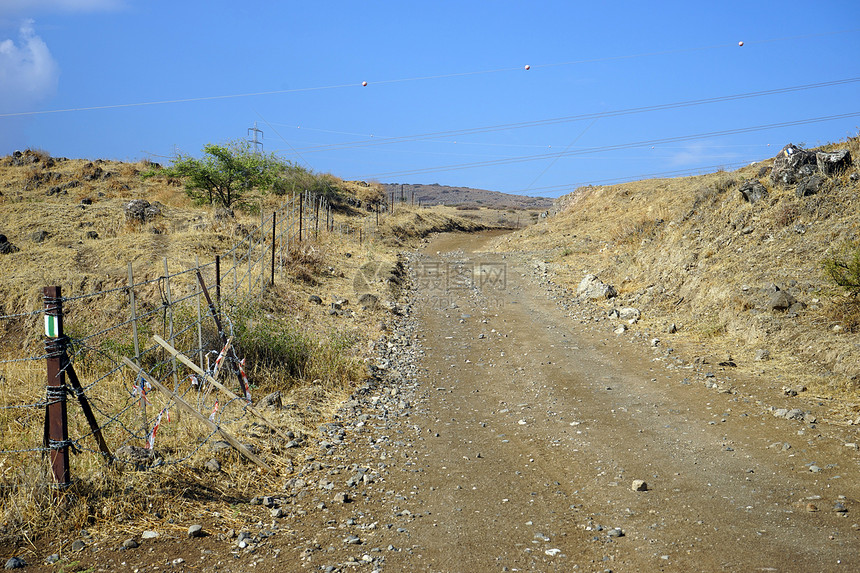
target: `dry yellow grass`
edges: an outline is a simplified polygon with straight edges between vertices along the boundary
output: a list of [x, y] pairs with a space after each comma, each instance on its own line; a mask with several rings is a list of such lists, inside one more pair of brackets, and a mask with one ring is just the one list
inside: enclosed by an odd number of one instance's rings
[[[734, 171], [673, 179], [657, 179], [607, 186], [582, 188], [561, 200], [562, 211], [552, 218], [496, 242], [496, 248], [511, 250], [527, 249], [550, 261], [556, 280], [573, 289], [588, 272], [617, 287], [622, 296], [608, 305], [628, 304], [643, 309], [643, 319], [635, 328], [659, 334], [672, 322], [682, 329], [671, 339], [675, 347], [689, 341], [693, 353], [720, 356], [730, 353], [744, 371], [763, 373], [763, 380], [808, 386], [812, 394], [841, 400], [843, 418], [856, 418], [860, 410], [860, 357], [853, 351], [854, 335], [848, 333], [857, 327], [857, 305], [846, 303], [845, 296], [824, 279], [820, 263], [836, 247], [856, 237], [860, 226], [860, 205], [857, 200], [859, 185], [848, 176], [857, 172], [856, 158], [860, 156], [860, 140], [853, 138], [825, 149], [849, 148], [855, 161], [854, 168], [828, 182], [827, 189], [814, 196], [796, 198], [793, 188], [771, 187], [768, 177], [758, 174], [773, 161], [766, 161]], [[765, 309], [771, 283], [788, 290], [809, 306], [794, 319]], [[746, 179], [759, 179], [768, 190], [768, 198], [753, 205], [743, 201], [737, 187]], [[769, 349], [774, 360], [759, 363], [753, 360], [757, 349]]]
[[[137, 176], [149, 165], [52, 159], [40, 152], [37, 161], [16, 167], [0, 157], [0, 231], [21, 251], [0, 258], [0, 315], [40, 310], [42, 286], [61, 285], [67, 298], [126, 286], [129, 261], [133, 266], [136, 282], [163, 276], [166, 257], [171, 274], [211, 262], [260, 224], [260, 216], [238, 213], [235, 220], [217, 220], [212, 209], [191, 206], [178, 182], [155, 178], [142, 180]], [[155, 445], [169, 463], [153, 471], [139, 472], [121, 464], [113, 469], [106, 468], [91, 437], [80, 440], [85, 452], [72, 458], [73, 487], [63, 494], [69, 502], [56, 504], [47, 467], [39, 452], [0, 454], [0, 535], [36, 536], [48, 529], [106, 528], [140, 530], [155, 513], [178, 518], [204, 504], [241, 499], [263, 487], [275, 488], [293, 466], [282, 444], [258, 432], [239, 404], [221, 402], [222, 426], [245, 440], [252, 440], [276, 474], [262, 474], [235, 452], [217, 454], [223, 471], [215, 477], [202, 467], [214, 455], [208, 446], [199, 447], [211, 433], [201, 425], [171, 409], [171, 422], [161, 425]], [[225, 301], [225, 309], [238, 329], [295, 336], [309, 356], [298, 372], [251, 363], [248, 367], [256, 398], [278, 389], [287, 408], [267, 413], [279, 427], [310, 436], [320, 422], [328, 419], [365, 373], [362, 359], [368, 354], [367, 341], [380, 337], [384, 312], [357, 311], [349, 316], [331, 316], [325, 311], [334, 298], [351, 298], [356, 308], [354, 278], [365, 264], [393, 267], [398, 254], [386, 246], [373, 217], [335, 213], [336, 232], [304, 230], [304, 245], [285, 250], [284, 274], [278, 274], [276, 285], [251, 301]], [[101, 422], [127, 408], [119, 421], [104, 428], [111, 449], [126, 443], [142, 445], [143, 428], [137, 402], [129, 395], [135, 379], [127, 369], [105, 377], [87, 393]], [[125, 289], [107, 295], [68, 302], [65, 329], [75, 340], [128, 319], [130, 310]], [[75, 348], [75, 369], [85, 385], [98, 379], [124, 355], [131, 355], [131, 331], [127, 327], [98, 336]], [[0, 406], [36, 404], [45, 398], [45, 361], [0, 363]], [[40, 408], [0, 408], [0, 451], [30, 450], [41, 445], [44, 411]], [[42, 354], [41, 315], [0, 320], [0, 361]], [[163, 204], [163, 215], [146, 224], [126, 223], [122, 207], [134, 198]], [[157, 282], [136, 289], [138, 313], [160, 310], [164, 285]], [[223, 294], [247, 291], [242, 272], [227, 272], [234, 260], [229, 256], [222, 261]], [[89, 429], [75, 400], [68, 400], [70, 436], [87, 436]], [[142, 344], [154, 333], [165, 334], [168, 314], [158, 311], [143, 325]], [[175, 300], [194, 291], [194, 274], [171, 278], [170, 289]], [[196, 321], [193, 299], [174, 316], [177, 330]], [[216, 398], [187, 394], [187, 398], [208, 415]], [[149, 421], [168, 402], [154, 390], [150, 392]], [[175, 342], [178, 349], [193, 348], [197, 331], [190, 329]], [[381, 281], [370, 288], [384, 301], [394, 296], [389, 285]], [[259, 198], [258, 207], [266, 215], [277, 207], [279, 198]], [[218, 346], [212, 325], [204, 325], [207, 347]], [[399, 223], [403, 239], [425, 231]], [[310, 294], [319, 294], [325, 301], [323, 308], [307, 302]], [[212, 268], [203, 273], [212, 288]]]

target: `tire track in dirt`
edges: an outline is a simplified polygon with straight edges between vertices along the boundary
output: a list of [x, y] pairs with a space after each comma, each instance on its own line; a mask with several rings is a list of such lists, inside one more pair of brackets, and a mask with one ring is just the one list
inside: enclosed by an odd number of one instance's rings
[[[647, 349], [624, 343], [565, 315], [528, 275], [522, 259], [455, 251], [476, 239], [450, 236], [436, 239], [418, 265], [417, 313], [424, 353], [418, 382], [421, 411], [408, 420], [420, 430], [407, 455], [420, 467], [391, 473], [387, 482], [395, 491], [408, 492], [396, 509], [424, 517], [412, 521], [407, 534], [413, 550], [388, 556], [386, 570], [468, 571], [527, 570], [542, 571], [737, 571], [850, 571], [858, 567], [857, 459], [838, 443], [821, 438], [815, 425], [776, 419], [753, 401], [738, 394], [713, 392], [689, 383], [690, 371], [666, 371]], [[482, 265], [504, 265], [507, 280], [503, 292], [448, 286], [441, 290], [420, 274], [436, 264], [482, 269]], [[646, 480], [649, 492], [631, 491], [633, 479]], [[809, 462], [829, 468], [819, 473], [810, 472]], [[850, 509], [847, 513], [831, 510], [837, 501]], [[768, 446], [791, 441], [792, 451]], [[814, 503], [821, 511], [807, 512], [807, 503]]]

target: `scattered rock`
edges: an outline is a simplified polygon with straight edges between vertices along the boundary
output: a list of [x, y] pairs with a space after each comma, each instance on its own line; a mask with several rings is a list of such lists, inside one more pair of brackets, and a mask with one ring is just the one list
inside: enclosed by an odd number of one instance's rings
[[632, 491], [648, 491], [648, 487], [646, 481], [639, 479], [635, 479], [637, 480], [633, 480], [631, 487]]
[[86, 234], [86, 238], [89, 239], [97, 239], [99, 238], [99, 234], [95, 231], [90, 230]]
[[160, 458], [156, 451], [132, 445], [125, 445], [117, 449], [115, 453], [117, 459], [133, 464], [138, 469], [143, 469], [151, 465]]
[[343, 504], [350, 503], [351, 499], [348, 493], [344, 492], [340, 492], [334, 495], [334, 502]]
[[820, 151], [816, 153], [816, 161], [818, 170], [827, 177], [838, 175], [850, 167], [851, 163], [851, 158], [849, 150], [845, 149], [831, 152], [822, 152]]
[[0, 233], [0, 254], [9, 254], [14, 253], [19, 251], [20, 249], [18, 248], [10, 242], [8, 240], [6, 236]]
[[821, 190], [825, 180], [819, 175], [812, 175], [803, 178], [798, 184], [795, 191], [796, 197], [801, 198], [816, 194]]
[[73, 551], [77, 552], [81, 551], [86, 547], [85, 543], [81, 540], [75, 540], [71, 545], [70, 549]]
[[17, 557], [13, 557], [8, 559], [5, 565], [5, 569], [9, 570], [27, 567], [27, 564], [25, 560], [21, 558]]
[[323, 303], [323, 299], [317, 295], [310, 295], [308, 299], [310, 301], [309, 302], [320, 305]]
[[133, 538], [132, 538], [125, 540], [122, 544], [122, 548], [125, 549], [134, 549], [139, 547], [139, 543]]
[[769, 350], [765, 349], [758, 349], [755, 354], [754, 361], [765, 361], [770, 360], [770, 354]]
[[197, 538], [204, 537], [205, 533], [202, 526], [198, 524], [194, 524], [189, 527], [187, 533], [188, 538]]
[[143, 540], [155, 539], [159, 537], [159, 533], [155, 531], [150, 530], [146, 530], [142, 532], [141, 537]]
[[221, 471], [221, 467], [219, 461], [213, 458], [207, 461], [205, 465], [205, 469], [211, 472], [216, 473]]
[[358, 300], [359, 305], [365, 310], [370, 310], [375, 309], [378, 305], [379, 300], [377, 296], [369, 293], [365, 293], [360, 296]]
[[587, 298], [593, 300], [614, 298], [617, 294], [615, 288], [600, 281], [596, 275], [588, 274], [581, 281], [577, 289], [577, 296]]
[[134, 199], [125, 206], [125, 216], [127, 221], [134, 222], [145, 223], [151, 221], [162, 214], [162, 210], [158, 204], [151, 204], [147, 201], [142, 199]]
[[751, 179], [743, 182], [739, 188], [739, 190], [744, 200], [752, 204], [766, 198], [768, 194], [766, 188], [757, 180]]
[[282, 409], [283, 406], [280, 391], [276, 391], [269, 394], [260, 400], [258, 404], [264, 407], [278, 409]]
[[641, 316], [641, 310], [631, 307], [624, 307], [622, 308], [615, 308], [609, 313], [610, 318], [614, 318], [627, 321], [638, 321]]
[[773, 310], [783, 311], [787, 311], [790, 307], [798, 301], [789, 293], [783, 290], [779, 290], [771, 294], [771, 295], [767, 305], [768, 310], [775, 311]]
[[833, 507], [833, 511], [839, 513], [845, 513], [849, 512], [847, 507], [844, 503], [840, 502], [836, 502]]
[[34, 231], [30, 236], [31, 240], [36, 243], [41, 243], [49, 237], [49, 233], [44, 230]]

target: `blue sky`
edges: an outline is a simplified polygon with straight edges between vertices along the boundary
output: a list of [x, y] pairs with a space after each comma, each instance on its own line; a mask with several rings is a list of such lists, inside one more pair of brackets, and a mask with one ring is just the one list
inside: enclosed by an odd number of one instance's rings
[[[175, 152], [198, 155], [204, 144], [245, 138], [256, 121], [266, 150], [315, 170], [346, 178], [405, 183], [436, 183], [556, 197], [588, 182], [611, 182], [657, 173], [711, 171], [773, 156], [788, 141], [812, 146], [858, 135], [860, 119], [860, 43], [860, 2], [849, 0], [810, 4], [808, 0], [692, 2], [458, 1], [313, 1], [0, 0], [0, 155], [28, 147], [41, 148], [56, 156], [168, 162]], [[614, 115], [610, 112], [707, 99], [718, 99], [706, 104]], [[841, 81], [836, 84], [730, 100], [727, 96]], [[738, 130], [850, 114], [841, 118], [742, 132]]]

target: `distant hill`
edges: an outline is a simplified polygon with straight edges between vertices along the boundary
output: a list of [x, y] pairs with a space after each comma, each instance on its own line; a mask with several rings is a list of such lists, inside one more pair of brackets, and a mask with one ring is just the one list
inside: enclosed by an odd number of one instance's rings
[[388, 183], [383, 185], [387, 194], [395, 193], [398, 200], [401, 196], [401, 190], [406, 201], [411, 203], [413, 195], [416, 204], [420, 201], [422, 205], [460, 205], [501, 208], [538, 209], [549, 209], [553, 204], [553, 199], [509, 194], [493, 191], [463, 187], [453, 187], [436, 184], [412, 184]]

